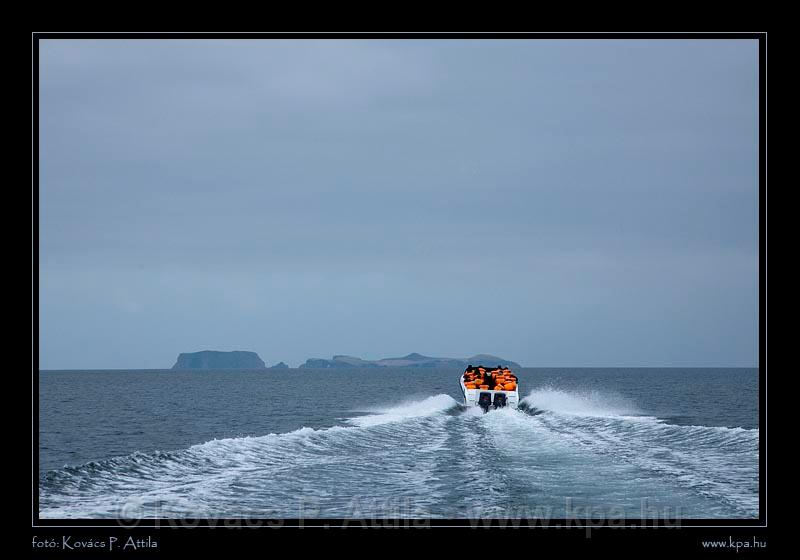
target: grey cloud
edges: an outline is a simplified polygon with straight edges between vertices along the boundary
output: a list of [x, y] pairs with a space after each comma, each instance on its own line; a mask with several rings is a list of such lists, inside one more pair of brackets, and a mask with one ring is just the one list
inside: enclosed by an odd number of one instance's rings
[[[386, 41], [45, 41], [40, 52], [40, 252], [42, 367], [155, 367], [172, 362], [177, 352], [224, 345], [259, 351], [266, 360], [297, 363], [309, 356], [345, 352], [373, 357], [415, 351], [459, 355], [488, 351], [531, 365], [754, 365], [757, 361], [757, 195], [757, 44], [743, 41]], [[502, 315], [502, 326], [475, 326], [475, 315]]]

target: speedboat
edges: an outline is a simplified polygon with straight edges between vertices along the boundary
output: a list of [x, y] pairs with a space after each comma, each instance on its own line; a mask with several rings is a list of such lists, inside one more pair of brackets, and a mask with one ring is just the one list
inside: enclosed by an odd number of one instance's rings
[[519, 404], [519, 386], [517, 376], [507, 367], [488, 368], [483, 366], [475, 366], [469, 365], [459, 379], [459, 384], [463, 393], [465, 406], [480, 406], [486, 413], [491, 409], [507, 407], [518, 408]]

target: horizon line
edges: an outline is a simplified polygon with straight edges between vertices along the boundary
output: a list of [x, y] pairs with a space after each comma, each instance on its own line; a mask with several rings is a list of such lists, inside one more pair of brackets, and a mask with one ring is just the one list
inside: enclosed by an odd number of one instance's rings
[[[678, 366], [671, 365], [627, 366], [565, 366], [561, 365], [533, 366], [520, 365], [520, 369], [759, 369], [760, 365], [750, 365]], [[260, 368], [186, 368], [174, 369], [170, 367], [162, 368], [45, 368], [39, 368], [38, 372], [71, 371], [216, 371], [237, 371], [256, 371], [273, 369], [270, 365]], [[334, 370], [353, 369], [375, 370], [380, 369], [419, 369], [426, 370], [437, 369], [458, 369], [460, 368], [413, 366], [391, 366], [336, 368], [302, 368], [289, 366], [288, 369], [330, 369]]]

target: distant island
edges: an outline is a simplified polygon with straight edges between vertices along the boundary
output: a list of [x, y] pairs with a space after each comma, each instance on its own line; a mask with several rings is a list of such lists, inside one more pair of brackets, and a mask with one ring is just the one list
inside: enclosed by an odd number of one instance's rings
[[228, 352], [207, 350], [203, 351], [190, 353], [181, 353], [172, 369], [174, 370], [187, 369], [262, 369], [266, 368], [266, 364], [255, 352], [243, 351], [232, 351]]
[[[448, 358], [424, 356], [418, 353], [412, 353], [402, 357], [373, 360], [365, 360], [358, 357], [343, 355], [335, 355], [331, 359], [313, 358], [307, 359], [299, 368], [373, 368], [396, 367], [438, 368], [464, 368], [468, 365], [501, 366], [515, 368], [522, 368], [518, 363], [497, 356], [486, 354], [480, 354], [465, 358]], [[248, 351], [220, 351], [206, 350], [197, 352], [181, 353], [172, 367], [173, 370], [183, 370], [242, 369], [289, 369], [288, 365], [282, 361], [268, 367], [257, 353]]]
[[497, 365], [514, 368], [522, 368], [515, 362], [487, 354], [480, 354], [466, 358], [442, 358], [425, 356], [418, 353], [413, 353], [399, 358], [386, 358], [378, 360], [364, 360], [357, 357], [342, 355], [334, 356], [330, 359], [312, 358], [307, 360], [300, 368], [365, 368], [398, 367], [443, 368], [463, 368], [470, 364], [477, 365], [493, 366]]

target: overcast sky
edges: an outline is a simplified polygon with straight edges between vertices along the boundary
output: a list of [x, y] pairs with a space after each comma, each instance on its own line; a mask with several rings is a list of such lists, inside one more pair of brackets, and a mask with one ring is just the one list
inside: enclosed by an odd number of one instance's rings
[[269, 364], [282, 360], [294, 367], [308, 358], [347, 353], [371, 359], [417, 353], [454, 357], [490, 352], [529, 366], [757, 366], [758, 360], [758, 48], [755, 40], [593, 40], [195, 41], [45, 40], [40, 43], [40, 368], [169, 368], [179, 353], [207, 349], [256, 351]]

